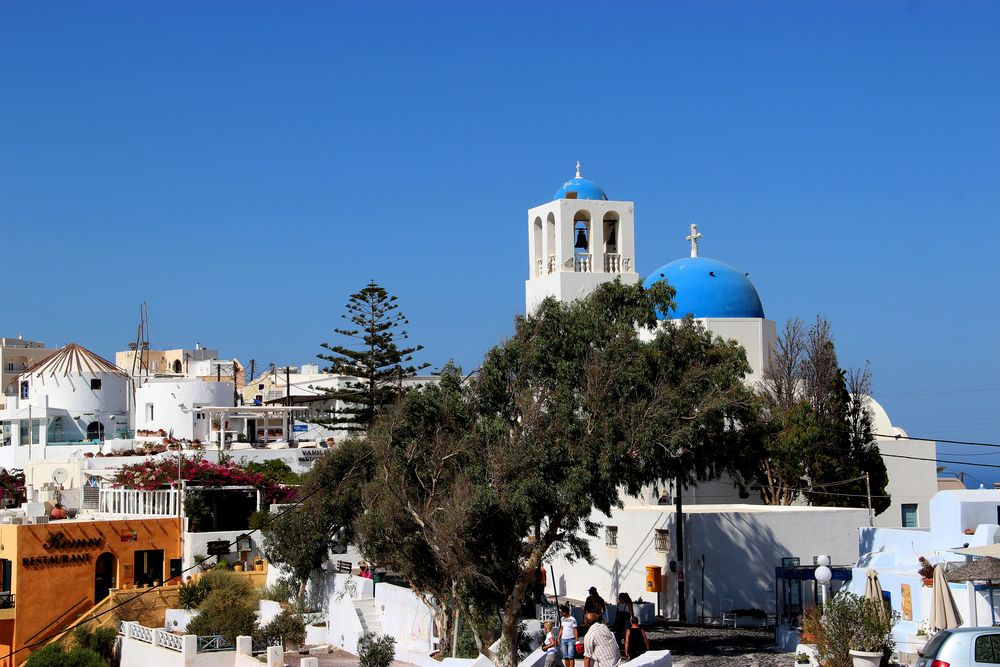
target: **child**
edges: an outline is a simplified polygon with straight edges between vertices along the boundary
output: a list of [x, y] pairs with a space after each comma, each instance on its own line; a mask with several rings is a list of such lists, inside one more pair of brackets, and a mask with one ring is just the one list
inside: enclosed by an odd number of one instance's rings
[[566, 605], [560, 605], [559, 609], [561, 616], [559, 635], [559, 641], [562, 651], [563, 660], [565, 667], [574, 667], [576, 654], [576, 643], [579, 637], [578, 632], [577, 623], [574, 617], [570, 613], [570, 608]]
[[627, 628], [625, 632], [625, 655], [626, 659], [631, 660], [645, 653], [649, 648], [649, 640], [644, 630], [640, 627], [638, 618], [635, 616], [631, 616], [631, 627]]
[[545, 667], [555, 667], [558, 659], [559, 648], [553, 630], [555, 624], [551, 621], [545, 621], [543, 626], [546, 633], [542, 648], [545, 652]]

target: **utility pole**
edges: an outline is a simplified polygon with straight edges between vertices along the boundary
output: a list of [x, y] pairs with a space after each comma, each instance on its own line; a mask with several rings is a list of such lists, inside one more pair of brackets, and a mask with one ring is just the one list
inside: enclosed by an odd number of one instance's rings
[[676, 537], [677, 555], [675, 559], [677, 575], [678, 613], [678, 619], [680, 623], [686, 623], [687, 619], [686, 610], [685, 582], [684, 573], [684, 535], [683, 530], [684, 522], [682, 498], [682, 481], [680, 475], [677, 475], [675, 485], [675, 505]]
[[253, 381], [254, 376], [255, 368], [255, 359], [250, 359], [250, 370], [249, 377], [246, 378], [246, 385]]
[[[290, 371], [290, 367], [286, 365], [285, 371], [286, 391], [286, 406], [290, 408], [292, 403], [291, 398]], [[293, 439], [293, 418], [291, 410], [289, 409], [286, 423], [287, 433], [286, 438], [290, 444]]]
[[870, 484], [870, 475], [866, 471], [865, 476], [867, 499], [869, 519], [869, 526], [873, 528], [874, 522], [874, 515], [872, 505], [871, 493]]

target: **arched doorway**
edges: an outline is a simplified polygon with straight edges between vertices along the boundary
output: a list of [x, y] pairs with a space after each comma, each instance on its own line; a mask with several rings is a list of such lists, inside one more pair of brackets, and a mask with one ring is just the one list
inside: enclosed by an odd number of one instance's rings
[[173, 363], [173, 367], [174, 373], [178, 373], [178, 374], [182, 372], [182, 364], [180, 360], [175, 360]]
[[117, 563], [114, 555], [108, 551], [98, 556], [95, 566], [95, 588], [94, 603], [96, 604], [108, 596], [110, 589], [114, 588], [116, 584], [116, 577]]
[[100, 441], [104, 441], [104, 425], [99, 421], [93, 421], [87, 427], [87, 438], [92, 441], [96, 440]]

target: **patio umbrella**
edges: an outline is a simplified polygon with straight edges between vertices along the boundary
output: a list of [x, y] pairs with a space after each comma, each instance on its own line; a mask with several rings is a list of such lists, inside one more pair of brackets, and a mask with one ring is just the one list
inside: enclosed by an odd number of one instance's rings
[[869, 568], [866, 572], [867, 579], [866, 584], [864, 598], [880, 603], [879, 610], [885, 611], [885, 605], [882, 588], [878, 578], [878, 574], [876, 570]]
[[945, 577], [943, 567], [939, 564], [934, 566], [933, 581], [933, 589], [931, 611], [929, 621], [931, 628], [938, 630], [956, 628], [961, 624], [961, 617]]
[[[948, 580], [955, 582], [966, 582], [985, 581], [989, 589], [991, 614], [993, 613], [993, 582], [1000, 580], [1000, 559], [992, 557], [984, 557], [962, 565], [947, 573]], [[992, 622], [996, 623], [994, 617]]]

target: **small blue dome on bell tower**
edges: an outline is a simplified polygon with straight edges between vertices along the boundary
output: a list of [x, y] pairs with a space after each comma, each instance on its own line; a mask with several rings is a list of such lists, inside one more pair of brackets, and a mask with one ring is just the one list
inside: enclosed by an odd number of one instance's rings
[[553, 195], [553, 200], [564, 199], [607, 200], [609, 199], [601, 187], [592, 181], [588, 179], [581, 177], [580, 170], [580, 161], [576, 162], [576, 176], [564, 183], [560, 189]]

